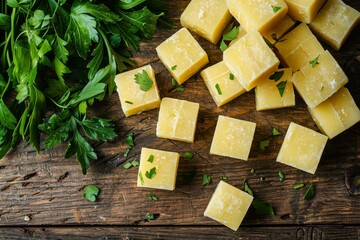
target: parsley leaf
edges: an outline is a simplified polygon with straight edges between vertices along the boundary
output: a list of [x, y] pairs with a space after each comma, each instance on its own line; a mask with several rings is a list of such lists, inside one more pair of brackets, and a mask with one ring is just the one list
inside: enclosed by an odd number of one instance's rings
[[275, 211], [274, 210], [270, 204], [262, 201], [260, 200], [254, 199], [252, 203], [252, 207], [255, 209], [255, 213], [261, 215], [265, 215], [270, 216], [275, 215]]
[[147, 198], [150, 200], [154, 201], [158, 201], [158, 197], [155, 196], [151, 194], [146, 194]]
[[116, 132], [115, 134], [113, 127], [115, 126], [109, 121], [111, 120], [100, 118], [94, 117], [94, 118], [83, 120], [85, 121], [79, 122], [79, 123], [84, 131], [90, 139], [97, 141], [106, 141], [111, 140], [117, 136]]
[[219, 179], [222, 180], [228, 180], [228, 177], [226, 176], [220, 176]]
[[321, 55], [317, 56], [314, 60], [310, 61], [310, 66], [311, 64], [312, 68], [315, 68], [316, 65], [320, 63], [318, 61], [320, 56]]
[[247, 179], [245, 179], [243, 183], [244, 187], [244, 191], [248, 193], [249, 195], [254, 196], [252, 189], [250, 188], [248, 184]]
[[285, 179], [285, 176], [283, 172], [281, 171], [283, 170], [279, 170], [278, 174], [279, 178], [279, 179], [282, 183]]
[[156, 167], [154, 167], [149, 170], [151, 171], [146, 171], [145, 176], [149, 179], [151, 179], [155, 177], [156, 173]]
[[131, 161], [133, 162], [128, 162], [123, 165], [123, 168], [128, 169], [133, 168], [131, 167], [135, 167], [139, 165], [139, 162], [136, 160]]
[[275, 86], [279, 89], [278, 90], [281, 97], [282, 97], [284, 93], [287, 82], [288, 81], [283, 81], [279, 83]]
[[278, 71], [280, 72], [275, 71], [274, 74], [269, 77], [270, 80], [274, 80], [276, 82], [280, 80], [284, 74], [284, 71]]
[[151, 163], [153, 163], [154, 157], [154, 155], [150, 155], [147, 161]]
[[311, 184], [308, 188], [304, 196], [304, 200], [307, 200], [308, 201], [312, 199], [314, 195], [314, 193], [313, 184]]
[[185, 152], [183, 156], [188, 159], [192, 159], [194, 154], [190, 152]]
[[141, 172], [139, 172], [139, 178], [142, 186], [144, 184], [144, 180], [143, 176]]
[[144, 91], [146, 91], [150, 89], [152, 87], [153, 83], [152, 79], [149, 77], [148, 73], [144, 70], [143, 69], [142, 73], [139, 73], [135, 75], [135, 82], [140, 85], [140, 89]]
[[229, 79], [232, 80], [236, 79], [235, 78], [234, 74], [230, 73], [229, 75]]
[[88, 187], [87, 185], [83, 194], [83, 197], [92, 202], [95, 202], [97, 200], [97, 196], [98, 196], [100, 191], [97, 187], [92, 185], [88, 185]]
[[155, 216], [153, 214], [147, 213], [146, 216], [147, 219], [150, 220], [155, 220]]
[[176, 86], [177, 84], [177, 82], [175, 78], [172, 78], [171, 81], [172, 86]]
[[302, 182], [301, 184], [295, 185], [294, 188], [296, 190], [303, 188], [305, 186]]
[[211, 177], [206, 174], [204, 174], [202, 180], [202, 185], [204, 186], [210, 183], [211, 183]]
[[222, 92], [220, 87], [218, 83], [215, 85], [215, 86], [219, 95], [222, 95]]
[[177, 69], [177, 65], [175, 65], [171, 67], [171, 71], [172, 69], [173, 71]]
[[272, 130], [272, 135], [275, 136], [280, 136], [281, 134], [281, 133], [278, 129], [274, 127]]
[[272, 8], [275, 13], [279, 11], [281, 8], [282, 7], [277, 6], [273, 6], [272, 4]]
[[129, 145], [128, 146], [128, 147], [125, 152], [124, 154], [124, 158], [125, 156], [126, 158], [135, 145], [134, 142], [134, 132], [131, 130], [127, 136], [126, 141], [125, 139], [125, 144]]
[[174, 88], [171, 92], [171, 93], [180, 92], [184, 92], [185, 90], [186, 89], [182, 86], [178, 86], [180, 87]]
[[225, 41], [231, 41], [237, 38], [239, 31], [239, 27], [233, 27], [233, 24], [230, 24], [225, 30], [223, 35], [221, 43], [220, 42], [220, 47], [221, 51], [225, 51], [228, 47]]
[[264, 141], [260, 141], [259, 147], [261, 151], [265, 151], [265, 150], [269, 145], [270, 144], [270, 140], [262, 140]]

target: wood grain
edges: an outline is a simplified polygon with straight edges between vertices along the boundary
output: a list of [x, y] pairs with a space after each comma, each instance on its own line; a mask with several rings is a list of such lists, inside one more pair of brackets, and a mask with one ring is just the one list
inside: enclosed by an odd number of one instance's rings
[[[92, 233], [101, 238], [101, 234], [120, 234], [121, 238], [129, 231], [129, 238], [146, 238], [146, 232], [153, 231], [159, 232], [159, 239], [169, 237], [175, 228], [153, 228], [149, 226], [178, 226], [179, 238], [186, 238], [191, 230], [201, 239], [206, 238], [208, 232], [219, 238], [230, 238], [241, 237], [247, 239], [243, 234], [259, 230], [259, 238], [272, 238], [271, 231], [279, 234], [276, 239], [340, 239], [346, 235], [359, 237], [359, 230], [357, 226], [347, 227], [336, 226], [340, 234], [321, 238], [313, 238], [314, 229], [323, 229], [324, 234], [333, 234], [332, 227], [304, 227], [304, 237], [293, 238], [297, 228], [294, 224], [318, 225], [329, 224], [360, 224], [359, 184], [360, 172], [360, 124], [356, 125], [328, 143], [316, 174], [312, 175], [275, 162], [284, 135], [277, 137], [271, 137], [271, 127], [277, 127], [284, 134], [291, 121], [318, 131], [301, 98], [297, 95], [297, 105], [292, 108], [259, 112], [255, 110], [254, 91], [247, 93], [221, 108], [216, 107], [199, 73], [185, 83], [186, 91], [182, 93], [171, 93], [171, 76], [156, 56], [155, 47], [160, 43], [173, 34], [177, 30], [161, 30], [153, 39], [143, 43], [141, 53], [134, 53], [134, 59], [140, 66], [151, 63], [154, 68], [160, 91], [162, 97], [171, 97], [199, 102], [201, 106], [194, 144], [185, 143], [157, 138], [155, 132], [158, 114], [158, 110], [152, 110], [126, 119], [121, 109], [116, 93], [100, 104], [95, 104], [92, 114], [110, 118], [114, 121], [119, 137], [111, 142], [94, 145], [100, 159], [93, 163], [87, 176], [82, 176], [76, 160], [64, 160], [65, 144], [44, 152], [39, 155], [23, 142], [0, 162], [0, 226], [27, 226], [100, 225], [145, 225], [142, 227], [106, 228], [92, 229]], [[276, 209], [276, 216], [266, 217], [255, 215], [252, 209], [247, 215], [239, 233], [232, 233], [221, 227], [210, 228], [206, 225], [218, 225], [215, 221], [204, 217], [203, 213], [221, 175], [228, 177], [229, 183], [242, 189], [242, 181], [247, 178], [257, 198], [269, 202]], [[136, 188], [137, 168], [126, 170], [121, 165], [128, 160], [138, 159], [142, 147], [146, 147], [181, 152], [190, 151], [196, 153], [193, 160], [180, 159], [176, 189], [174, 192]], [[218, 115], [225, 115], [258, 123], [249, 161], [244, 161], [209, 155], [210, 146]], [[357, 26], [340, 52], [331, 51], [349, 77], [348, 87], [359, 107], [360, 103], [360, 28]], [[60, 237], [62, 233], [74, 236], [74, 228], [48, 228], [29, 228], [45, 240], [49, 236]], [[222, 55], [217, 46], [193, 34], [209, 55], [210, 65], [222, 60]], [[101, 190], [99, 200], [93, 204], [81, 197], [84, 187], [89, 184], [97, 185]], [[171, 1], [170, 16], [179, 27], [179, 16], [190, 0]], [[303, 200], [305, 189], [294, 191], [293, 186], [299, 183], [314, 184], [316, 197], [310, 201]], [[124, 141], [129, 130], [134, 130], [136, 146], [127, 159], [123, 155], [126, 148]], [[11, 230], [18, 236], [27, 236], [20, 227], [10, 229], [0, 229], [0, 235], [11, 238]], [[258, 147], [259, 141], [270, 138], [271, 142], [265, 152], [261, 152]], [[209, 185], [202, 186], [201, 181], [203, 173], [210, 175], [214, 181]], [[148, 213], [160, 214], [157, 219], [149, 223], [144, 216]], [[78, 228], [79, 239], [86, 239], [88, 228]], [[159, 197], [159, 202], [149, 201], [146, 197], [147, 192]], [[350, 0], [346, 2], [360, 11], [360, 1]], [[278, 181], [278, 173], [280, 169], [285, 173], [287, 179], [283, 182]], [[24, 215], [30, 216], [32, 221], [24, 222]], [[249, 173], [252, 168], [256, 169], [256, 174]], [[267, 226], [262, 228], [245, 226]], [[260, 181], [259, 177], [264, 177], [265, 181]], [[324, 48], [331, 50], [325, 43]]]
[[243, 227], [236, 232], [231, 230], [214, 226], [184, 227], [79, 227], [53, 228], [49, 227], [41, 228], [28, 227], [5, 229], [0, 229], [0, 233], [2, 239], [11, 240], [19, 239], [30, 240], [48, 240], [53, 239], [62, 240], [73, 239], [80, 240], [97, 239], [101, 240], [136, 239], [184, 239], [186, 240], [190, 238], [202, 240], [217, 239], [266, 240], [270, 239], [283, 240], [333, 240], [356, 239], [360, 238], [360, 231], [358, 227], [354, 226], [328, 226], [300, 226], [278, 227]]

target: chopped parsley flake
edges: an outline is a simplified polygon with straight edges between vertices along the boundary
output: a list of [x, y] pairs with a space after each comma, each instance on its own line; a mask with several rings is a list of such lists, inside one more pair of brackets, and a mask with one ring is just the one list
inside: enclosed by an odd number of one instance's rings
[[222, 95], [222, 92], [220, 87], [218, 83], [215, 85], [215, 86], [219, 95]]
[[211, 183], [211, 177], [206, 174], [204, 174], [202, 180], [202, 185], [204, 185], [204, 186], [210, 183]]
[[275, 71], [274, 74], [269, 77], [270, 80], [274, 80], [276, 82], [280, 80], [284, 74], [284, 71], [278, 71], [280, 72]]
[[281, 82], [275, 86], [279, 89], [278, 90], [281, 97], [282, 97], [284, 93], [287, 82], [288, 81], [285, 81]]
[[305, 200], [311, 200], [313, 197], [314, 196], [313, 185], [311, 184], [305, 194], [304, 197]]
[[176, 86], [177, 84], [177, 82], [175, 78], [172, 78], [171, 81], [172, 86]]
[[317, 56], [314, 60], [310, 61], [310, 64], [314, 69], [316, 65], [319, 64], [318, 59], [319, 61], [319, 56]]
[[150, 220], [155, 220], [155, 216], [153, 214], [147, 213], [146, 216], [147, 219]]
[[252, 189], [250, 188], [248, 183], [246, 178], [243, 183], [244, 185], [244, 191], [248, 193], [249, 195], [254, 196]]
[[172, 69], [173, 71], [177, 69], [177, 65], [175, 65], [171, 67], [171, 71]]
[[261, 151], [263, 151], [267, 148], [265, 147], [268, 147], [270, 143], [270, 140], [262, 140], [264, 141], [260, 141], [259, 147]]
[[139, 178], [142, 186], [144, 184], [144, 180], [141, 172], [139, 174]]
[[123, 168], [128, 169], [132, 167], [135, 167], [139, 165], [139, 162], [136, 160], [131, 161], [133, 162], [128, 162], [123, 165]]
[[272, 135], [275, 136], [280, 136], [281, 134], [281, 133], [278, 129], [274, 127], [272, 130]]
[[179, 92], [184, 92], [185, 90], [185, 88], [183, 86], [179, 86], [181, 87], [178, 87], [174, 89], [171, 91], [172, 93]]
[[128, 147], [124, 153], [124, 157], [127, 157], [131, 150], [133, 149], [134, 145], [134, 135], [133, 131], [130, 131], [126, 138], [125, 143], [126, 145], [127, 143]]
[[92, 202], [95, 202], [100, 191], [97, 187], [92, 185], [88, 185], [88, 187], [87, 185], [83, 194], [83, 197]]
[[256, 171], [256, 170], [252, 168], [250, 171], [253, 175]]
[[134, 103], [130, 101], [125, 101], [125, 103], [133, 105], [132, 104]]
[[153, 83], [152, 79], [149, 77], [148, 73], [144, 70], [143, 69], [142, 73], [135, 74], [135, 82], [140, 85], [140, 89], [144, 91], [146, 91], [150, 89], [152, 87]]
[[273, 6], [272, 4], [272, 8], [275, 13], [279, 11], [281, 8], [282, 7], [277, 6]]
[[226, 176], [220, 176], [219, 179], [222, 180], [227, 180], [229, 178]]
[[295, 191], [296, 190], [303, 188], [305, 186], [302, 182], [301, 184], [299, 184], [295, 186], [294, 187]]
[[229, 79], [232, 80], [236, 79], [235, 78], [234, 74], [230, 73], [229, 75]]
[[150, 169], [150, 171], [146, 171], [145, 176], [149, 179], [151, 179], [155, 177], [156, 173], [156, 167], [152, 167], [154, 168]]
[[151, 163], [153, 163], [154, 157], [154, 155], [150, 155], [147, 161]]
[[279, 179], [282, 183], [285, 179], [285, 176], [283, 172], [281, 171], [283, 170], [279, 170], [278, 174], [279, 178]]
[[233, 24], [230, 24], [225, 30], [223, 35], [222, 40], [220, 44], [220, 49], [223, 51], [225, 51], [228, 47], [225, 41], [231, 41], [237, 38], [239, 31], [239, 27], [233, 27]]
[[155, 196], [151, 194], [146, 194], [147, 198], [150, 200], [154, 201], [158, 201], [158, 197]]
[[190, 152], [185, 152], [183, 156], [188, 159], [192, 159], [194, 154]]

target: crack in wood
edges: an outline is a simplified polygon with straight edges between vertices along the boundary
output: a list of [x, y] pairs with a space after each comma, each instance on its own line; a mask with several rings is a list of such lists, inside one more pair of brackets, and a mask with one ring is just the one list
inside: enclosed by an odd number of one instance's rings
[[63, 180], [69, 176], [69, 172], [66, 172], [58, 178], [57, 182], [59, 182]]
[[23, 178], [23, 180], [27, 180], [37, 175], [37, 172], [31, 172], [33, 173], [26, 174]]

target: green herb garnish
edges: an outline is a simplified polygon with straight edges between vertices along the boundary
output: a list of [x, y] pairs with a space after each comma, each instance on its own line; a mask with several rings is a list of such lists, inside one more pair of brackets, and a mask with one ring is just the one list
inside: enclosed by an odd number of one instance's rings
[[92, 185], [88, 185], [88, 187], [87, 185], [83, 194], [83, 197], [92, 202], [95, 202], [100, 191], [97, 187]]
[[125, 103], [133, 105], [132, 104], [134, 103], [130, 101], [125, 101]]
[[228, 47], [228, 45], [224, 42], [227, 41], [231, 41], [237, 38], [239, 31], [239, 27], [233, 27], [232, 28], [233, 24], [230, 24], [225, 30], [223, 35], [221, 43], [220, 42], [220, 47], [221, 51], [225, 51]]
[[154, 168], [150, 169], [150, 171], [146, 171], [145, 176], [149, 179], [151, 179], [155, 177], [156, 173], [156, 167], [152, 167]]
[[204, 186], [210, 183], [211, 183], [211, 177], [206, 174], [204, 174], [202, 180], [202, 185], [204, 185]]
[[154, 155], [150, 155], [147, 161], [151, 163], [153, 163], [154, 157]]
[[269, 77], [270, 80], [274, 80], [276, 82], [280, 80], [284, 74], [284, 71], [275, 71], [274, 74]]
[[277, 6], [273, 6], [272, 4], [272, 8], [275, 13], [279, 11], [281, 8], [282, 7]]
[[272, 135], [275, 136], [280, 136], [281, 134], [281, 133], [278, 129], [274, 127], [272, 130]]
[[158, 201], [158, 197], [155, 196], [151, 194], [146, 194], [147, 198], [150, 200], [154, 201]]
[[256, 171], [256, 170], [252, 168], [250, 171], [253, 175]]
[[179, 92], [184, 92], [185, 90], [185, 88], [183, 86], [179, 86], [181, 87], [178, 87], [174, 89], [171, 91], [172, 93]]
[[142, 73], [135, 74], [135, 78], [134, 78], [136, 83], [140, 85], [140, 89], [144, 91], [146, 91], [150, 89], [152, 87], [153, 83], [152, 79], [149, 77], [148, 73], [144, 70], [143, 69]]
[[295, 185], [294, 188], [296, 190], [303, 188], [305, 186], [302, 182], [301, 184]]
[[218, 83], [215, 85], [215, 86], [219, 95], [222, 95], [222, 92], [220, 87]]
[[321, 55], [317, 56], [314, 60], [310, 61], [310, 64], [314, 69], [316, 65], [320, 63], [318, 61], [320, 56]]
[[188, 159], [192, 159], [194, 154], [190, 152], [185, 152], [183, 156]]
[[264, 141], [260, 141], [259, 147], [261, 151], [265, 151], [265, 150], [269, 145], [270, 144], [270, 140], [262, 140]]
[[177, 84], [177, 82], [175, 78], [172, 78], [171, 81], [172, 86], [176, 86]]
[[132, 167], [135, 167], [139, 165], [139, 162], [136, 160], [131, 161], [133, 162], [128, 162], [123, 165], [123, 168], [128, 169]]
[[279, 170], [278, 174], [279, 178], [279, 179], [282, 183], [285, 179], [285, 176], [283, 172], [281, 171], [283, 170]]
[[172, 69], [173, 71], [177, 69], [177, 65], [175, 65], [171, 67], [171, 71]]
[[139, 178], [142, 186], [144, 183], [144, 179], [141, 172], [139, 172]]
[[281, 97], [282, 97], [284, 93], [287, 82], [288, 81], [285, 81], [281, 82], [275, 86], [279, 89], [278, 90]]
[[255, 208], [255, 213], [261, 215], [265, 215], [270, 216], [275, 215], [275, 211], [274, 210], [270, 204], [256, 199], [254, 199], [252, 203], [252, 207]]
[[128, 146], [125, 152], [124, 153], [124, 157], [127, 157], [128, 155], [135, 145], [134, 144], [134, 134], [132, 130], [131, 130], [127, 136], [126, 141], [125, 139], [125, 144], [129, 145]]
[[246, 178], [243, 183], [244, 187], [244, 191], [248, 193], [249, 195], [254, 196], [252, 189], [250, 188], [248, 183]]
[[219, 179], [222, 180], [227, 180], [229, 178], [226, 176], [220, 176]]
[[234, 74], [230, 73], [229, 75], [229, 79], [232, 80], [236, 79], [235, 78]]
[[307, 200], [311, 200], [313, 197], [314, 196], [313, 185], [311, 184], [307, 190], [304, 196], [304, 199]]
[[146, 216], [147, 219], [150, 220], [155, 220], [155, 216], [153, 214], [147, 213]]

